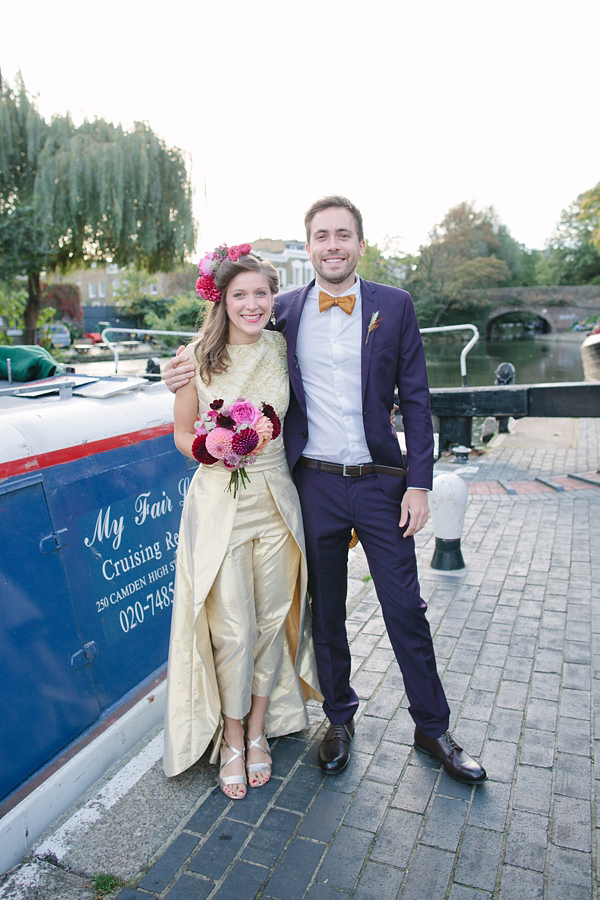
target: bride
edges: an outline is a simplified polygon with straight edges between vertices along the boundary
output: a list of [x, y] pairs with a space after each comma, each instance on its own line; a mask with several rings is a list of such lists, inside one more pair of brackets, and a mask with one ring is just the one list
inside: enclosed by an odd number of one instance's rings
[[[213, 740], [212, 762], [220, 752], [220, 782], [223, 792], [232, 799], [244, 798], [247, 785], [258, 788], [270, 779], [271, 755], [267, 738], [301, 730], [309, 724], [304, 699], [319, 696], [306, 593], [306, 566], [300, 505], [288, 468], [280, 432], [289, 397], [285, 338], [278, 332], [265, 330], [279, 285], [275, 267], [253, 255], [249, 245], [221, 246], [201, 260], [197, 292], [211, 303], [204, 326], [191, 344], [197, 376], [175, 394], [175, 444], [183, 454], [200, 462], [185, 499], [180, 528], [168, 667], [164, 767], [167, 776], [177, 775], [198, 760]], [[261, 432], [260, 453], [248, 468], [236, 470], [237, 458], [221, 454], [214, 433], [212, 443], [205, 426], [213, 427], [218, 416], [227, 428], [231, 420], [221, 416], [241, 399], [263, 413], [255, 429]]]

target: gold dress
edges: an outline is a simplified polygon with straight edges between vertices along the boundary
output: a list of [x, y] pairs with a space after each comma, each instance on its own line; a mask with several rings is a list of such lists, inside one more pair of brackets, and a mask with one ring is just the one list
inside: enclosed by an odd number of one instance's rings
[[[305, 697], [320, 699], [311, 634], [310, 610], [306, 600], [306, 562], [299, 500], [291, 479], [281, 436], [270, 442], [254, 464], [247, 467], [250, 482], [246, 489], [239, 489], [236, 496], [226, 490], [231, 475], [222, 463], [198, 466], [185, 499], [179, 536], [168, 667], [163, 770], [169, 776], [177, 775], [197, 761], [214, 738], [211, 761], [216, 761], [223, 713], [241, 719], [250, 711], [251, 693], [270, 697], [265, 726], [269, 737], [295, 732], [308, 726]], [[241, 397], [258, 406], [268, 402], [283, 420], [289, 400], [285, 339], [277, 332], [264, 331], [255, 344], [227, 346], [231, 362], [226, 372], [214, 377], [208, 386], [196, 375], [200, 412], [206, 412], [214, 399], [223, 399], [226, 405]]]

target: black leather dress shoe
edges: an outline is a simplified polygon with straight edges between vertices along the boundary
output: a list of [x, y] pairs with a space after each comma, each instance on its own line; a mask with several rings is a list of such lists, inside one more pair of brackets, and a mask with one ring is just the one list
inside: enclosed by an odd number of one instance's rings
[[321, 769], [327, 774], [338, 774], [347, 766], [350, 757], [349, 746], [354, 734], [354, 723], [351, 719], [350, 722], [340, 725], [330, 724], [320, 746], [318, 756]]
[[459, 781], [468, 784], [480, 784], [487, 780], [486, 770], [473, 758], [460, 747], [449, 731], [444, 732], [439, 738], [430, 738], [423, 735], [415, 727], [414, 738], [414, 748], [421, 752], [440, 761], [450, 776]]

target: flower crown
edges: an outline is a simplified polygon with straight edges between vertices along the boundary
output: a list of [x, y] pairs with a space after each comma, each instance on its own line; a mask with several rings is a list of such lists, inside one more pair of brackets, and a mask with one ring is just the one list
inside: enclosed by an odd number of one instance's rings
[[229, 247], [225, 244], [221, 245], [213, 251], [206, 253], [197, 266], [201, 274], [196, 283], [196, 293], [203, 299], [216, 303], [220, 302], [221, 294], [214, 282], [214, 277], [220, 266], [225, 259], [236, 262], [243, 256], [251, 253], [251, 245], [246, 243]]

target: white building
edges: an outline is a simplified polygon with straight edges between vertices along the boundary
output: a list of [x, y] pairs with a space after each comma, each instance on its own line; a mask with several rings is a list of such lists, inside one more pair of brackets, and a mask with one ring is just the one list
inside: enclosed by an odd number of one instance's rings
[[289, 241], [265, 239], [261, 239], [252, 242], [252, 250], [274, 264], [279, 274], [281, 290], [288, 289], [306, 284], [314, 278], [315, 273], [303, 242], [299, 241]]

